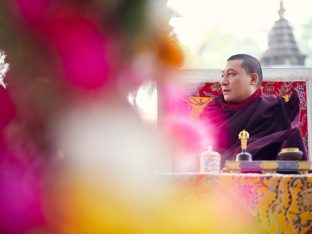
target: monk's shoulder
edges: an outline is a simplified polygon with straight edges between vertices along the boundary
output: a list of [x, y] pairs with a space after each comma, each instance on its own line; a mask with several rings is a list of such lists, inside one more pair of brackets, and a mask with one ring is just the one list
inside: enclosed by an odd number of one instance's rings
[[286, 96], [269, 95], [263, 94], [260, 99], [261, 99], [260, 103], [267, 106], [274, 107], [281, 106], [279, 107], [284, 108], [291, 109], [298, 108], [300, 101], [298, 97], [297, 93], [293, 92], [290, 96], [284, 95]]
[[272, 95], [262, 94], [259, 99], [260, 101], [260, 103], [262, 103], [274, 105], [278, 104], [283, 98], [279, 96], [275, 95]]

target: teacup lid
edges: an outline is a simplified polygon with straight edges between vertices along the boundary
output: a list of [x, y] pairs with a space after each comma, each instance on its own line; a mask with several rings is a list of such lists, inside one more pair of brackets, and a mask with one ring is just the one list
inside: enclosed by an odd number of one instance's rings
[[280, 152], [280, 153], [284, 153], [299, 152], [300, 151], [299, 148], [294, 147], [290, 147], [288, 148], [282, 148]]
[[204, 155], [216, 156], [220, 156], [220, 154], [218, 152], [214, 151], [213, 150], [213, 146], [210, 145], [206, 148], [208, 149], [204, 151], [199, 154], [203, 156]]

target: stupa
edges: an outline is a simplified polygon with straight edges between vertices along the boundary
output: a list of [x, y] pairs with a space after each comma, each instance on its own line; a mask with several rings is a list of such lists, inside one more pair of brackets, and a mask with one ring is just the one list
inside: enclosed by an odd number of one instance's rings
[[268, 49], [264, 53], [260, 61], [263, 67], [305, 67], [305, 61], [306, 55], [302, 54], [299, 50], [293, 33], [293, 30], [288, 21], [284, 18], [285, 9], [282, 0], [280, 2], [280, 9], [278, 10], [279, 18], [274, 24], [269, 34], [268, 39]]

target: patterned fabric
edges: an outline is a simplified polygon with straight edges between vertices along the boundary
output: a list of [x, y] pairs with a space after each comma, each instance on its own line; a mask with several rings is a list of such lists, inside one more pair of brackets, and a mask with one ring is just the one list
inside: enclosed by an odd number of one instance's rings
[[[283, 96], [287, 100], [291, 94], [292, 89], [296, 89], [298, 93], [300, 100], [299, 121], [300, 128], [306, 148], [308, 153], [308, 144], [307, 121], [307, 114], [306, 83], [303, 81], [296, 81], [294, 82], [263, 82], [262, 85], [264, 93], [269, 95], [272, 94]], [[200, 83], [192, 86], [188, 88], [187, 94], [185, 99], [186, 103], [189, 107], [191, 115], [197, 118], [204, 108], [207, 103], [215, 97], [221, 93], [221, 88], [220, 83]]]
[[217, 192], [228, 195], [226, 199], [231, 199], [242, 208], [246, 208], [251, 216], [269, 233], [312, 233], [312, 175], [283, 175], [273, 174], [269, 175], [265, 174], [236, 174], [226, 173], [218, 175], [188, 174], [170, 175], [169, 178], [173, 180], [176, 184], [182, 185], [184, 193], [180, 193], [184, 196], [190, 196], [198, 202], [205, 201], [205, 197], [209, 197], [213, 193]]

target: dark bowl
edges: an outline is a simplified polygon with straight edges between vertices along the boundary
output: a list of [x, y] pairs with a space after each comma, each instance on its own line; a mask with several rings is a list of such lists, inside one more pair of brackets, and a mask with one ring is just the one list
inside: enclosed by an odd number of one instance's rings
[[300, 160], [302, 158], [303, 152], [298, 149], [300, 148], [283, 148], [278, 154], [278, 160], [286, 160], [293, 161]]

